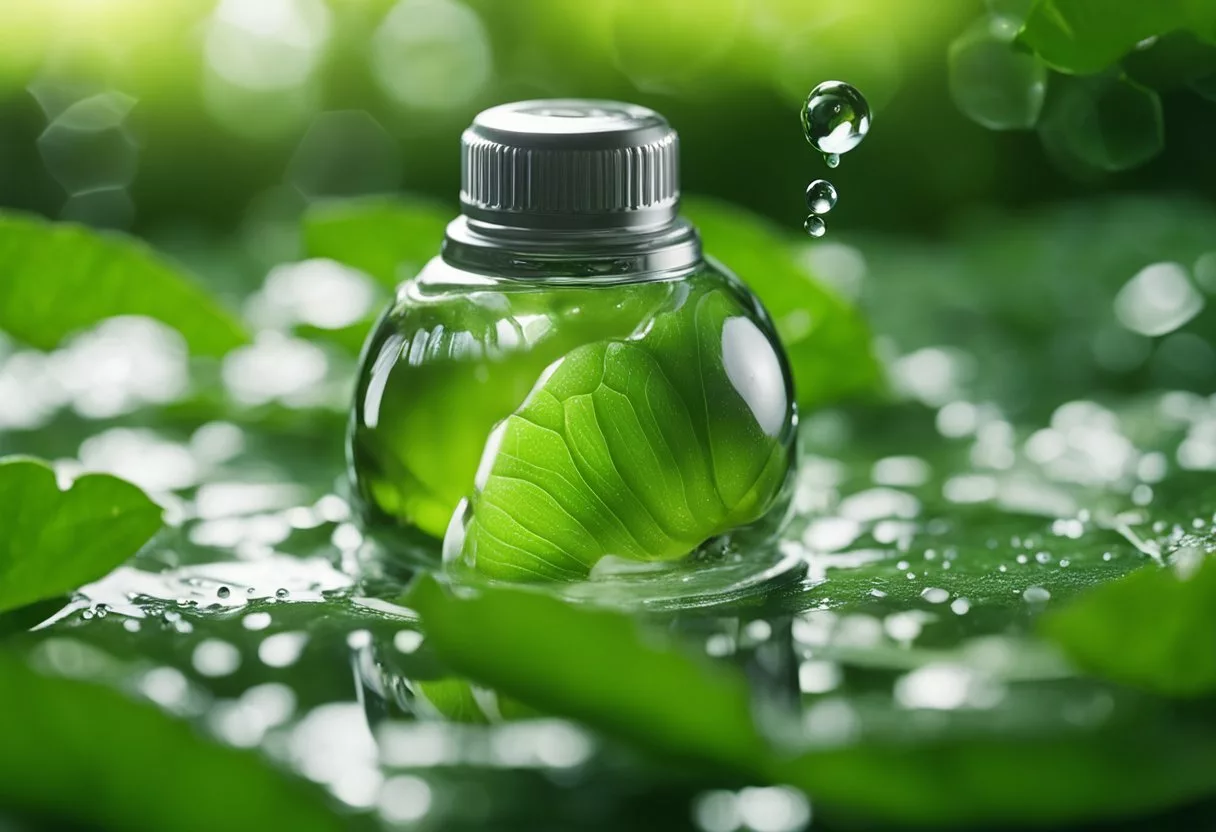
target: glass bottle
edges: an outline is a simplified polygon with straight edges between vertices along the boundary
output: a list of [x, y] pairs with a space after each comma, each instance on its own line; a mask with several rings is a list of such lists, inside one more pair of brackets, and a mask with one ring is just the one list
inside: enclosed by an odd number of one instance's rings
[[402, 285], [365, 344], [349, 433], [348, 452], [354, 501], [367, 531], [393, 559], [433, 561], [441, 554], [450, 569], [501, 581], [579, 582], [600, 573], [629, 574], [716, 558], [771, 539], [786, 512], [795, 456], [797, 414], [788, 363], [768, 315], [750, 291], [722, 265], [703, 255], [696, 229], [678, 215], [678, 135], [659, 114], [643, 107], [607, 101], [551, 100], [505, 104], [480, 113], [462, 136], [462, 214], [448, 226], [440, 254]]

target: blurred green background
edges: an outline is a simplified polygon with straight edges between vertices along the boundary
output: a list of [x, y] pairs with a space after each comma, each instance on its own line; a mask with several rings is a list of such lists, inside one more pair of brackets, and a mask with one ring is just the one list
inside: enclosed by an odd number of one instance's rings
[[[948, 46], [991, 8], [976, 0], [858, 0], [812, 3], [795, 0], [599, 0], [583, 3], [560, 0], [223, 0], [9, 0], [0, 7], [0, 204], [155, 235], [189, 224], [225, 234], [261, 217], [291, 214], [305, 198], [407, 189], [453, 203], [458, 185], [457, 135], [478, 110], [499, 102], [532, 97], [575, 96], [622, 98], [651, 106], [666, 114], [682, 134], [685, 191], [728, 198], [797, 228], [804, 184], [824, 169], [800, 135], [797, 109], [812, 85], [832, 77], [847, 80], [865, 92], [876, 112], [873, 134], [833, 175], [842, 197], [832, 226], [939, 233], [984, 205], [1025, 206], [1101, 190], [1210, 192], [1216, 184], [1216, 158], [1208, 151], [1216, 108], [1183, 87], [1171, 53], [1142, 71], [1162, 81], [1164, 123], [1170, 151], [1133, 170], [1109, 174], [1053, 162], [1035, 131], [993, 132], [969, 120], [950, 99]], [[997, 2], [995, 10], [1016, 13], [1029, 4]], [[1068, 85], [1048, 83], [1048, 111], [1052, 96]]]
[[[758, 767], [707, 780], [621, 752], [688, 716], [714, 728], [685, 736], [691, 759], [737, 729], [706, 696], [653, 696], [634, 726], [627, 714], [639, 646], [628, 641], [600, 658], [625, 691], [605, 688], [593, 662], [545, 663], [552, 644], [477, 649], [482, 635], [453, 636], [439, 657], [392, 604], [401, 587], [356, 584], [350, 567], [362, 541], [343, 496], [341, 444], [358, 346], [395, 280], [439, 248], [443, 216], [456, 215], [459, 133], [479, 110], [507, 100], [561, 96], [621, 98], [657, 108], [680, 130], [686, 204], [713, 252], [738, 269], [772, 312], [794, 362], [842, 384], [875, 354], [889, 383], [877, 402], [805, 412], [796, 515], [782, 543], [816, 571], [771, 611], [690, 624], [687, 642], [746, 664], [757, 645], [718, 648], [756, 623], [799, 668], [794, 695], [807, 734], [864, 717], [855, 777], [812, 762], [804, 774], [817, 828], [853, 828], [879, 808], [894, 822], [1117, 823], [1071, 829], [1205, 828], [1212, 816], [1216, 666], [1187, 660], [1191, 632], [1212, 633], [1210, 593], [1189, 606], [1150, 592], [1139, 606], [1101, 597], [1080, 615], [1091, 664], [1067, 668], [1035, 622], [1085, 590], [1190, 552], [1216, 553], [1216, 209], [1216, 47], [1149, 16], [1166, 9], [1214, 10], [1211, 0], [1038, 0], [1035, 9], [1082, 9], [1086, 33], [1118, 47], [1103, 61], [1073, 42], [1088, 75], [1060, 73], [1060, 50], [1036, 57], [1011, 46], [1030, 0], [0, 0], [0, 207], [134, 233], [192, 271], [205, 292], [138, 246], [8, 215], [0, 222], [0, 449], [50, 459], [60, 477], [104, 470], [136, 483], [167, 510], [158, 537], [105, 578], [3, 617], [0, 681], [0, 739], [0, 830], [80, 829], [349, 828], [356, 816], [394, 828], [627, 828], [800, 830], [812, 822], [810, 802]], [[444, 663], [498, 685], [477, 661], [502, 654], [526, 676], [504, 691], [577, 723], [540, 723], [536, 748], [556, 738], [580, 753], [525, 765], [478, 751], [486, 736], [529, 748], [513, 725], [435, 727], [443, 688], [390, 714], [401, 676], [446, 683]], [[830, 174], [800, 134], [799, 107], [812, 86], [830, 78], [857, 85], [875, 108], [871, 135]], [[806, 182], [826, 175], [841, 192], [822, 241], [801, 234]], [[916, 699], [927, 688], [962, 689], [941, 663], [1009, 691], [986, 704]], [[328, 804], [261, 781], [259, 761], [248, 748], [326, 789]], [[1061, 724], [1092, 701], [1114, 714], [1109, 735], [1085, 722], [1053, 753]], [[586, 701], [552, 695], [551, 677], [592, 672]], [[746, 820], [746, 803], [790, 808], [783, 826]], [[378, 758], [364, 714], [398, 732]], [[1171, 623], [1130, 651], [1112, 634], [1154, 632], [1162, 612]], [[714, 690], [703, 678], [674, 673], [672, 690]], [[193, 723], [108, 695], [120, 688]], [[556, 639], [576, 630], [561, 618], [537, 629]], [[1207, 698], [1179, 701], [1175, 672]], [[820, 809], [844, 809], [841, 827], [822, 825]], [[1127, 820], [1155, 810], [1177, 809], [1169, 819]], [[1147, 738], [1161, 756], [1125, 752]], [[407, 199], [327, 203], [380, 193]], [[806, 322], [835, 322], [836, 341]], [[513, 627], [481, 627], [509, 641]]]

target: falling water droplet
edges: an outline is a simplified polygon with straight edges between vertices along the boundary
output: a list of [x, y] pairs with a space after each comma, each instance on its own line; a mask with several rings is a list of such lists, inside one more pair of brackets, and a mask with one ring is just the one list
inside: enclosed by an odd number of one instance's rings
[[835, 206], [838, 196], [836, 189], [831, 183], [825, 180], [817, 179], [808, 185], [806, 191], [806, 203], [809, 209], [813, 214], [820, 215], [828, 213]]
[[860, 92], [849, 84], [838, 81], [826, 81], [816, 86], [808, 96], [801, 112], [801, 119], [807, 141], [824, 155], [838, 155], [850, 151], [862, 141], [870, 129], [871, 117], [869, 105]]
[[824, 155], [824, 160], [827, 167], [834, 169], [840, 164], [840, 158], [838, 154], [833, 153]]
[[816, 215], [812, 214], [805, 219], [804, 224], [804, 228], [807, 234], [813, 237], [819, 237], [823, 236], [826, 230], [825, 224], [822, 218]]

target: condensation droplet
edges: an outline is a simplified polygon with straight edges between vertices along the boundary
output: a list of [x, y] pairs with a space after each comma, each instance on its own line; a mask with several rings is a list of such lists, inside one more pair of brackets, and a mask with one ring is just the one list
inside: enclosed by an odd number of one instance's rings
[[1049, 600], [1051, 596], [1049, 591], [1045, 588], [1040, 586], [1030, 586], [1022, 594], [1023, 599], [1029, 603], [1044, 603]]
[[230, 588], [226, 586], [220, 586], [216, 593], [218, 597], [222, 599], [230, 597], [231, 592]]

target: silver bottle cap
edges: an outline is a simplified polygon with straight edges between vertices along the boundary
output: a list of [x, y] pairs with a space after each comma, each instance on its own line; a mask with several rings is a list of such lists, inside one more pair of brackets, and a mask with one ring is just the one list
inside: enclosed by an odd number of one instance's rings
[[675, 220], [679, 202], [677, 134], [660, 114], [641, 106], [603, 100], [553, 99], [508, 103], [481, 112], [462, 136], [462, 176], [461, 199], [463, 213], [473, 221], [512, 228], [591, 230], [656, 228]]

